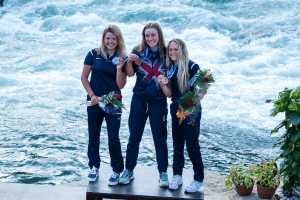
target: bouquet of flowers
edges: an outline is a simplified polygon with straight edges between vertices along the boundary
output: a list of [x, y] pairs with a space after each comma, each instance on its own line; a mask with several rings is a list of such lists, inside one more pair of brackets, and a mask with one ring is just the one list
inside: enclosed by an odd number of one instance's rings
[[[191, 86], [195, 85], [196, 86], [194, 90], [188, 92], [181, 97], [179, 103], [179, 109], [176, 114], [178, 118], [180, 126], [182, 122], [186, 118], [190, 123], [194, 123], [196, 118], [196, 114], [201, 111], [200, 110], [199, 105], [200, 101], [203, 97], [202, 93], [198, 93], [201, 88], [205, 93], [206, 93], [208, 89], [214, 81], [212, 74], [210, 74], [210, 69], [206, 70], [203, 71], [199, 69], [189, 82]], [[191, 114], [186, 117], [185, 118], [184, 112], [188, 110]]]
[[[98, 97], [99, 100], [98, 104], [101, 109], [107, 113], [112, 114], [121, 114], [121, 109], [123, 108], [126, 110], [125, 106], [121, 103], [122, 96], [121, 94], [117, 94], [114, 90], [107, 95], [103, 95], [102, 97]], [[86, 104], [87, 106], [91, 106], [92, 105], [91, 101], [87, 101]]]
[[189, 82], [190, 85], [196, 85], [201, 89], [203, 89], [205, 93], [206, 93], [208, 89], [211, 85], [211, 83], [215, 82], [213, 77], [211, 73], [210, 74], [210, 69], [206, 70], [206, 69], [203, 71], [199, 69], [195, 75], [192, 78]]
[[[176, 116], [178, 117], [179, 123], [179, 127], [185, 118], [186, 119], [190, 122], [194, 123], [196, 118], [196, 113], [200, 112], [200, 109], [198, 105], [199, 105], [200, 101], [198, 94], [198, 90], [196, 89], [192, 90], [194, 91], [190, 91], [181, 97], [179, 102], [179, 110], [177, 110]], [[184, 114], [185, 110], [186, 112], [188, 110], [191, 114], [186, 117]]]

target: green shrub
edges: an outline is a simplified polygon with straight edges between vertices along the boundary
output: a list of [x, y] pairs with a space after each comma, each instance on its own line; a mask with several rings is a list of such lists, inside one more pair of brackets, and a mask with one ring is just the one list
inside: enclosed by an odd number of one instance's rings
[[273, 102], [275, 107], [271, 111], [271, 116], [275, 117], [278, 113], [283, 112], [285, 113], [285, 118], [275, 129], [271, 131], [271, 134], [275, 133], [284, 126], [286, 131], [282, 136], [278, 138], [278, 142], [273, 146], [280, 145], [282, 152], [279, 157], [284, 158], [283, 163], [280, 168], [280, 171], [284, 177], [284, 184], [283, 191], [290, 190], [291, 186], [300, 186], [300, 86], [299, 86], [293, 90], [286, 89], [279, 93], [279, 99]]

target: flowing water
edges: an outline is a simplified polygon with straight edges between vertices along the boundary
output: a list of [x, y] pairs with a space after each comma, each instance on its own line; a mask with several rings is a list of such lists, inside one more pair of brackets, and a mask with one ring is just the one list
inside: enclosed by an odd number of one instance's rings
[[[211, 69], [216, 81], [202, 102], [203, 111], [202, 116], [200, 142], [205, 170], [226, 174], [231, 164], [235, 164], [245, 161], [248, 165], [277, 157], [280, 153], [279, 148], [271, 148], [281, 133], [270, 136], [270, 132], [285, 116], [281, 114], [274, 118], [268, 116], [273, 105], [265, 103], [266, 99], [276, 99], [278, 95], [285, 87], [294, 88], [300, 85], [300, 0], [253, 0], [249, 1], [237, 0], [175, 0], [171, 1], [149, 0], [144, 1], [132, 0], [68, 0], [61, 1], [38, 0], [4, 0], [4, 6], [0, 8], [0, 182], [55, 184], [85, 180], [88, 172], [87, 148], [88, 136], [86, 107], [80, 105], [87, 96], [80, 79], [84, 59], [88, 51], [99, 46], [104, 27], [109, 24], [116, 24], [122, 31], [128, 52], [141, 41], [141, 33], [144, 25], [149, 21], [158, 21], [162, 27], [166, 42], [175, 37], [183, 38], [188, 47], [190, 59], [196, 61], [202, 68]], [[124, 104], [128, 109], [123, 112], [120, 136], [124, 158], [129, 134], [127, 123], [132, 92], [136, 80], [133, 76], [122, 91]], [[149, 125], [147, 124], [140, 147], [138, 165], [156, 166], [154, 145]], [[110, 163], [108, 150], [106, 126], [104, 123], [101, 135], [101, 158], [104, 163]], [[170, 116], [168, 116], [168, 130], [169, 164], [172, 165], [172, 146]], [[186, 168], [193, 168], [186, 152]]]

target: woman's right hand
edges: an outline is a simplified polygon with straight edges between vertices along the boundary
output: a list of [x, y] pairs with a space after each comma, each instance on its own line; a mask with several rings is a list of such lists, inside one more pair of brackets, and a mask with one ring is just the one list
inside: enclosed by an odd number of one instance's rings
[[92, 106], [93, 105], [97, 105], [99, 101], [99, 100], [98, 96], [94, 95], [93, 95], [91, 99]]
[[133, 61], [137, 60], [139, 57], [135, 54], [130, 54], [128, 57], [128, 61], [132, 62]]
[[188, 110], [187, 109], [184, 113], [185, 117], [189, 116], [189, 115], [193, 113]]
[[162, 86], [163, 86], [163, 85], [162, 81], [164, 76], [163, 75], [159, 75], [157, 80], [158, 80], [159, 85]]

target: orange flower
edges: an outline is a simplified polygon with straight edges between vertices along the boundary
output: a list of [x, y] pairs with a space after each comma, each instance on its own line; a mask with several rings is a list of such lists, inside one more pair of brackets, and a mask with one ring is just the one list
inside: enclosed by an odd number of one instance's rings
[[178, 110], [176, 114], [177, 117], [180, 118], [181, 121], [185, 119], [184, 113], [183, 112]]

